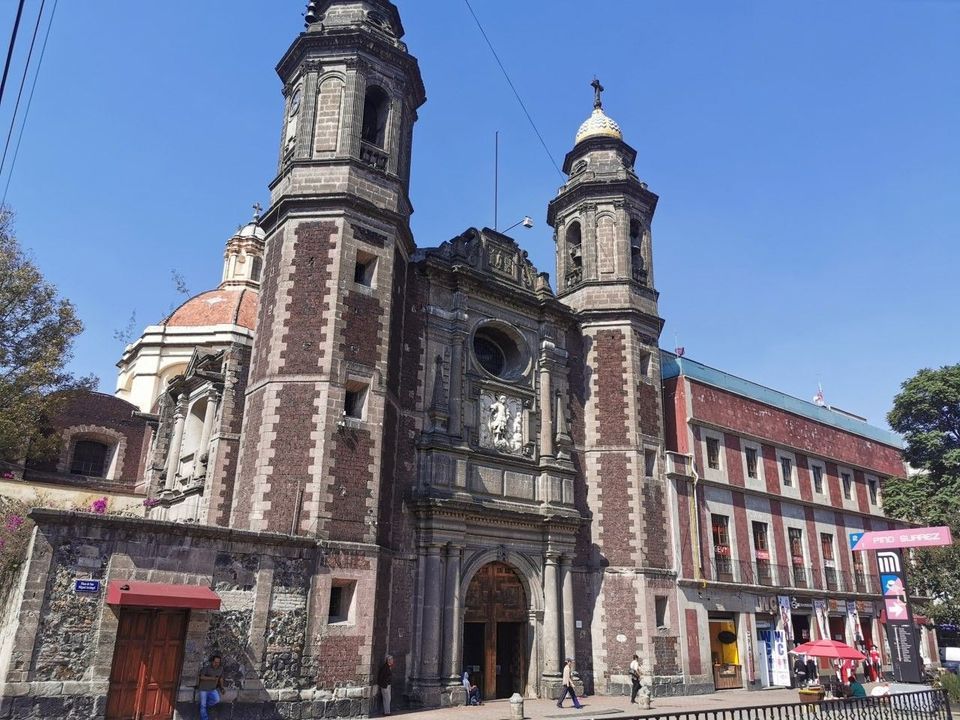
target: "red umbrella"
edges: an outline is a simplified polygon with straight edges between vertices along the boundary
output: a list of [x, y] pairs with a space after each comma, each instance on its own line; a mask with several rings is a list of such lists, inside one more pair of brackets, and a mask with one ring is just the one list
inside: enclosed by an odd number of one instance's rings
[[794, 648], [792, 653], [808, 655], [812, 657], [820, 657], [844, 659], [861, 660], [866, 659], [863, 654], [854, 648], [844, 643], [838, 641], [827, 639], [822, 639], [805, 643]]

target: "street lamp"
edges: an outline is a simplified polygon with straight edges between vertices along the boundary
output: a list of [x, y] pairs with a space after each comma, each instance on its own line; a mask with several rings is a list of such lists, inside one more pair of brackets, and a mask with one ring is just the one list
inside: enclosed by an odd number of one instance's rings
[[504, 235], [510, 230], [520, 225], [528, 229], [532, 227], [534, 223], [533, 219], [529, 216], [524, 216], [521, 220], [515, 223], [509, 227], [505, 230], [501, 231]]

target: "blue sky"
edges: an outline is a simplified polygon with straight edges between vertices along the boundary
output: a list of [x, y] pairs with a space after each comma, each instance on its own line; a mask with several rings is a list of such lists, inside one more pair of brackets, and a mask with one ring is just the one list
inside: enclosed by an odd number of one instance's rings
[[[637, 172], [661, 198], [652, 230], [665, 348], [684, 345], [689, 357], [809, 400], [821, 381], [827, 401], [881, 424], [900, 383], [921, 367], [956, 363], [960, 357], [958, 305], [960, 150], [960, 3], [930, 1], [815, 3], [471, 0], [558, 164], [591, 109], [593, 74], [606, 86], [605, 107], [638, 153]], [[262, 202], [275, 171], [282, 109], [275, 63], [302, 26], [300, 1], [152, 2], [60, 1], [7, 201], [17, 213], [17, 234], [50, 280], [76, 304], [87, 329], [75, 345], [74, 370], [101, 376], [101, 389], [112, 392], [121, 344], [111, 337], [135, 310], [139, 327], [159, 320], [178, 299], [170, 274], [176, 268], [194, 294], [218, 284], [225, 238]], [[509, 91], [462, 0], [399, 0], [409, 46], [420, 62], [428, 97], [416, 128], [411, 192], [417, 244], [436, 245], [469, 227], [493, 224], [493, 135], [500, 130], [500, 227], [530, 214], [537, 225], [513, 232], [540, 269], [555, 274], [545, 206], [562, 182]], [[21, 32], [20, 63], [40, 0], [30, 0]], [[8, 38], [16, 3], [0, 5], [0, 37]], [[5, 98], [0, 119], [5, 134], [12, 104]]]

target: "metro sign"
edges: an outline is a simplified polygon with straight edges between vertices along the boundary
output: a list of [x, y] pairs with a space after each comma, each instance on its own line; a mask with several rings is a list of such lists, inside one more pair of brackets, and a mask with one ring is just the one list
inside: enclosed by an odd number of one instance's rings
[[888, 531], [874, 531], [851, 534], [851, 549], [855, 551], [882, 550], [900, 548], [937, 546], [951, 545], [953, 541], [949, 527], [941, 526], [939, 527], [911, 528]]

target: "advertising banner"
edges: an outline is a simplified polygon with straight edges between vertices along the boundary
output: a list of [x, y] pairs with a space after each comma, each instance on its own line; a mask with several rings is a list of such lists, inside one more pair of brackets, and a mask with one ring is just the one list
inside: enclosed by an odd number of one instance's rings
[[829, 639], [830, 635], [827, 605], [826, 599], [820, 598], [813, 600], [813, 607], [818, 629], [820, 639]]
[[852, 638], [854, 647], [858, 647], [864, 643], [863, 633], [858, 610], [857, 602], [848, 600], [846, 604], [847, 629], [849, 638]]
[[778, 625], [778, 629], [784, 632], [786, 640], [794, 641], [792, 623], [791, 600], [790, 596], [778, 596], [779, 614]]
[[786, 687], [790, 687], [791, 683], [789, 664], [789, 657], [787, 647], [787, 634], [780, 630], [778, 630], [772, 633], [773, 641], [773, 646], [771, 650], [772, 670], [772, 685]]

